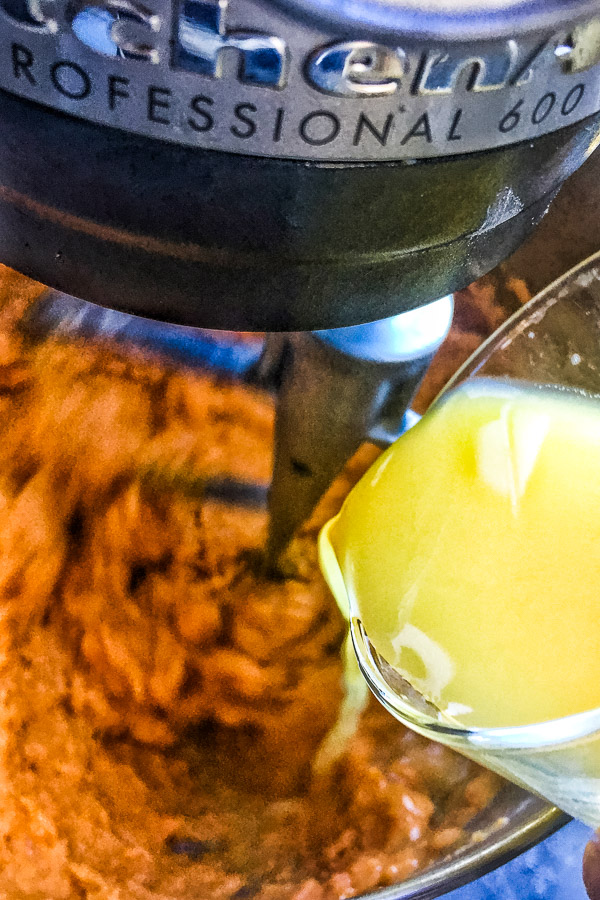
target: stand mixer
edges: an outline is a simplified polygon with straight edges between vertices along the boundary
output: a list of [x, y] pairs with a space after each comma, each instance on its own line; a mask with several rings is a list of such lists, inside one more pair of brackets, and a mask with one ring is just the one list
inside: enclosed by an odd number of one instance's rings
[[465, 0], [144, 0], [0, 0], [0, 260], [56, 289], [122, 311], [184, 325], [270, 332], [260, 367], [263, 378], [279, 386], [268, 559], [273, 566], [295, 530], [363, 439], [387, 443], [410, 424], [409, 403], [452, 318], [451, 292], [481, 276], [514, 250], [544, 213], [563, 182], [591, 154], [600, 133], [600, 3], [596, 0], [493, 0], [483, 5]]

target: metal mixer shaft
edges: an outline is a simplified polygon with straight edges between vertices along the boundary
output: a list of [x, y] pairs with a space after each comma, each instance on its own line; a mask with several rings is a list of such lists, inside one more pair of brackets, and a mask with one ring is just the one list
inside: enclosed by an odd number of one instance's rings
[[272, 567], [298, 527], [310, 514], [320, 498], [363, 441], [369, 440], [386, 447], [412, 423], [409, 404], [435, 353], [450, 327], [453, 308], [452, 296], [448, 296], [418, 309], [373, 324], [321, 332], [291, 334], [277, 344], [283, 356], [277, 407], [273, 480], [269, 497], [270, 520], [267, 560]]

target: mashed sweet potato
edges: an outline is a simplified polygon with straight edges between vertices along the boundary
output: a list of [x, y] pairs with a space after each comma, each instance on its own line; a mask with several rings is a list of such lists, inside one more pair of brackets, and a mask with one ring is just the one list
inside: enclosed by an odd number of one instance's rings
[[[464, 759], [405, 730], [372, 701], [343, 757], [326, 773], [314, 774], [310, 761], [336, 718], [342, 695], [340, 649], [345, 627], [317, 569], [315, 545], [316, 532], [375, 453], [365, 447], [292, 545], [294, 575], [279, 583], [258, 576], [255, 558], [265, 536], [265, 511], [241, 509], [182, 493], [164, 472], [182, 472], [196, 480], [222, 474], [267, 483], [274, 412], [269, 397], [210, 376], [172, 371], [164, 363], [114, 349], [107, 343], [52, 339], [36, 344], [24, 338], [18, 323], [40, 288], [3, 268], [0, 277], [0, 898], [37, 900], [341, 900], [408, 877], [460, 840], [463, 827], [493, 796], [500, 781]], [[476, 339], [452, 336], [431, 379], [443, 380]], [[493, 304], [476, 319], [478, 342], [499, 313]], [[423, 386], [421, 406], [434, 388]]]

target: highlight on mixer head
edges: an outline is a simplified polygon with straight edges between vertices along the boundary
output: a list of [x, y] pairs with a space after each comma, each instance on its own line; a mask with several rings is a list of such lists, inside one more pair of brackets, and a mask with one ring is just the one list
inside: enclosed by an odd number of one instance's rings
[[581, 19], [598, 15], [598, 4], [593, 0], [487, 0], [484, 5], [478, 0], [275, 0], [282, 6], [308, 17], [343, 25], [349, 22], [359, 24], [364, 31], [371, 30], [381, 36], [396, 37], [401, 33], [409, 33], [416, 36], [464, 41], [475, 38], [489, 38], [508, 34], [512, 36], [533, 31], [552, 30], [564, 24], [571, 25]]

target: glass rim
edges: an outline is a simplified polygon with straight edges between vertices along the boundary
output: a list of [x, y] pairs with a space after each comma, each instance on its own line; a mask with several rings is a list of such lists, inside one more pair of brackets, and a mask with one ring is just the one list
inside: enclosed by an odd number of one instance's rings
[[[564, 745], [589, 737], [600, 730], [600, 707], [559, 718], [524, 725], [493, 727], [480, 727], [460, 724], [449, 718], [444, 719], [441, 711], [435, 716], [421, 711], [410, 701], [403, 698], [389, 687], [374, 661], [369, 642], [359, 619], [349, 613], [351, 607], [338, 559], [329, 535], [331, 530], [342, 514], [342, 510], [324, 525], [319, 536], [319, 555], [326, 553], [328, 558], [327, 581], [336, 580], [334, 595], [338, 601], [338, 593], [343, 592], [346, 599], [351, 636], [359, 668], [369, 687], [381, 704], [395, 717], [412, 729], [429, 738], [441, 740], [463, 751], [467, 746], [477, 750], [498, 751], [526, 751]], [[334, 563], [335, 571], [330, 568]]]
[[568, 299], [571, 293], [572, 282], [580, 277], [585, 278], [590, 270], [595, 271], [596, 277], [600, 277], [600, 251], [597, 251], [558, 277], [518, 309], [484, 340], [455, 372], [434, 399], [430, 406], [446, 393], [475, 373], [486, 361], [491, 354], [513, 330], [515, 326], [528, 319], [532, 315], [543, 315], [549, 308], [562, 300]]
[[417, 709], [409, 700], [405, 700], [388, 686], [373, 660], [368, 666], [365, 660], [372, 660], [369, 644], [359, 620], [354, 620], [351, 635], [360, 669], [370, 688], [380, 703], [399, 721], [426, 737], [446, 743], [459, 750], [474, 750], [491, 752], [512, 750], [528, 752], [539, 749], [558, 748], [592, 736], [600, 730], [600, 707], [561, 718], [523, 725], [496, 727], [480, 727], [465, 725], [442, 718], [443, 712], [437, 716], [429, 715]]

